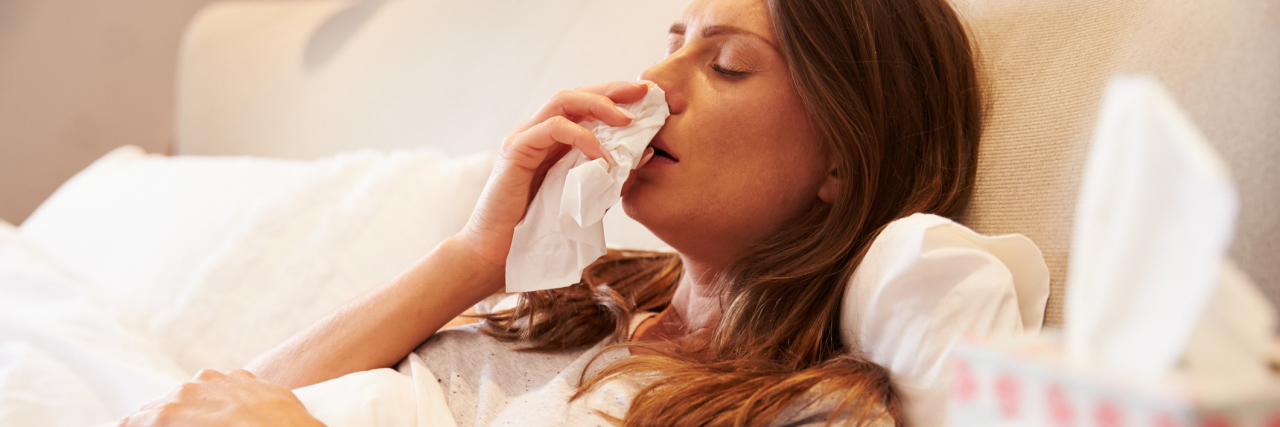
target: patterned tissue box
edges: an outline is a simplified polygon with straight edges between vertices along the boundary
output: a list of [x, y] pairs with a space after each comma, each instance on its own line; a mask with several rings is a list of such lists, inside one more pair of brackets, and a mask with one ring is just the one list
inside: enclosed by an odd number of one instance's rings
[[1095, 427], [1280, 427], [1280, 381], [1273, 377], [1265, 386], [1243, 388], [1202, 379], [1193, 380], [1175, 371], [1159, 382], [1138, 381], [1119, 373], [1105, 372], [1097, 368], [1074, 366], [1065, 360], [1061, 335], [1047, 330], [1038, 337], [1013, 340], [962, 340], [952, 351], [950, 420], [953, 427], [1002, 426]]

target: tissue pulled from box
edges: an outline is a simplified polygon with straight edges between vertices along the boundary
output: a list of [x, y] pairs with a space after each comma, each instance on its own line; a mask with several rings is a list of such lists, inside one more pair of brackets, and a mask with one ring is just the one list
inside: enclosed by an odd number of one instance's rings
[[1207, 388], [1217, 388], [1229, 390], [1242, 390], [1265, 384], [1273, 379], [1269, 363], [1272, 352], [1272, 339], [1275, 335], [1276, 313], [1271, 304], [1244, 272], [1228, 259], [1223, 262], [1216, 288], [1190, 338], [1179, 368]]
[[1182, 359], [1189, 340], [1215, 290], [1226, 251], [1233, 238], [1239, 201], [1226, 167], [1160, 84], [1151, 78], [1123, 77], [1113, 80], [1105, 95], [1084, 173], [1075, 221], [1066, 292], [1064, 335], [1068, 355], [1074, 362], [1101, 366], [1136, 378], [1153, 380], [1164, 376]]
[[620, 200], [622, 186], [642, 158], [644, 150], [664, 124], [669, 114], [664, 91], [652, 82], [643, 82], [649, 88], [644, 98], [637, 102], [618, 105], [637, 116], [630, 124], [619, 128], [595, 121], [585, 122], [581, 125], [592, 131], [606, 151], [610, 153], [617, 164], [612, 166], [603, 159], [590, 160], [575, 147], [551, 168], [529, 207], [525, 217], [516, 227], [506, 266], [506, 292], [524, 292], [565, 287], [579, 282], [583, 270], [606, 252], [603, 218], [607, 210]]

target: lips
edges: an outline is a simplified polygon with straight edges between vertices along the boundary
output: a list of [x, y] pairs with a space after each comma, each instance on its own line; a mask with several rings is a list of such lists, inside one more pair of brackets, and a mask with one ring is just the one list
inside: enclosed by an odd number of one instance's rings
[[672, 163], [678, 162], [679, 160], [662, 138], [660, 136], [654, 138], [649, 146], [654, 149], [654, 156], [651, 161], [662, 159], [668, 160]]

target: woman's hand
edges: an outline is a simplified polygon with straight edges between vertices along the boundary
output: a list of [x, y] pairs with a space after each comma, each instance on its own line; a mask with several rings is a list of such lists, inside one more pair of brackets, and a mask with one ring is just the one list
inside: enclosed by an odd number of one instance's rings
[[528, 206], [550, 167], [575, 146], [591, 159], [605, 158], [610, 164], [616, 164], [591, 132], [575, 122], [596, 119], [612, 126], [623, 126], [631, 123], [635, 116], [618, 107], [617, 103], [630, 103], [642, 99], [648, 90], [646, 85], [627, 82], [614, 82], [559, 92], [532, 117], [513, 130], [504, 140], [495, 168], [467, 225], [459, 236], [478, 255], [495, 266], [505, 265], [515, 227], [524, 216]]
[[632, 117], [615, 106], [642, 99], [649, 89], [643, 84], [615, 82], [559, 93], [504, 139], [501, 153], [475, 211], [463, 231], [446, 240], [398, 277], [357, 297], [251, 362], [246, 368], [268, 380], [294, 389], [339, 377], [348, 373], [392, 366], [457, 315], [502, 288], [505, 277], [504, 267], [514, 231], [550, 167], [574, 146], [591, 158], [608, 158], [593, 134], [574, 122], [593, 118], [618, 127], [631, 123]]
[[202, 370], [190, 381], [183, 384], [164, 396], [148, 404], [137, 412], [126, 417], [119, 422], [119, 427], [167, 426], [324, 426], [321, 422], [311, 417], [299, 399], [288, 388], [259, 379], [246, 370], [235, 370], [225, 375], [213, 370]]

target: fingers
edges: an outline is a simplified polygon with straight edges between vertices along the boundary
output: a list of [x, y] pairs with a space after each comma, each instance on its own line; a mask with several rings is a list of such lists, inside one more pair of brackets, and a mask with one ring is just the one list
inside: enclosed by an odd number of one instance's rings
[[258, 379], [255, 375], [249, 371], [242, 369], [237, 369], [230, 371], [226, 376], [237, 379]]
[[541, 123], [553, 117], [559, 116], [568, 118], [572, 121], [579, 121], [591, 117], [613, 126], [624, 126], [631, 123], [634, 117], [630, 112], [617, 107], [616, 103], [605, 95], [584, 91], [561, 91], [555, 95], [530, 119], [530, 123]]
[[[588, 131], [574, 123], [587, 119], [595, 119], [612, 126], [624, 126], [630, 124], [637, 116], [616, 104], [638, 101], [648, 92], [648, 86], [642, 83], [628, 82], [610, 82], [557, 93], [532, 117], [511, 133], [504, 142], [504, 148], [516, 152], [511, 157], [517, 165], [536, 170], [549, 157], [545, 151], [556, 142], [578, 148], [591, 159], [603, 158], [612, 165], [618, 164], [606, 151], [599, 148], [599, 142]], [[527, 144], [530, 150], [519, 144]]]
[[220, 372], [216, 370], [210, 369], [202, 369], [197, 372], [191, 381], [209, 381], [223, 378], [226, 376]]
[[211, 369], [198, 371], [193, 379], [178, 386], [170, 392], [120, 420], [118, 426], [146, 426], [153, 427], [173, 425], [313, 425], [312, 421], [301, 401], [285, 387], [259, 379], [251, 372], [241, 369], [233, 370], [225, 374]]
[[162, 426], [166, 424], [166, 420], [161, 417], [161, 411], [157, 410], [143, 410], [128, 415], [121, 419], [117, 423], [117, 427], [151, 427]]
[[511, 160], [518, 165], [535, 171], [541, 165], [546, 157], [546, 150], [557, 144], [563, 144], [578, 148], [589, 158], [594, 159], [603, 158], [612, 165], [617, 164], [610, 154], [602, 148], [597, 138], [590, 131], [562, 116], [554, 116], [534, 126], [528, 130], [516, 136], [512, 143], [512, 149]]
[[642, 168], [654, 155], [654, 149], [651, 147], [646, 147], [643, 153], [641, 160], [635, 168], [636, 169]]
[[524, 130], [555, 116], [563, 116], [575, 121], [581, 121], [588, 118], [594, 118], [612, 126], [626, 126], [636, 117], [630, 111], [616, 107], [620, 103], [629, 103], [639, 101], [647, 92], [649, 87], [644, 84], [631, 82], [611, 82], [596, 85], [580, 87], [572, 91], [562, 91], [556, 94], [516, 132]]
[[638, 101], [644, 97], [648, 90], [648, 86], [644, 84], [636, 82], [610, 82], [594, 85], [581, 87], [574, 90], [601, 94], [620, 104], [629, 103]]
[[625, 126], [632, 122], [636, 115], [618, 108], [618, 103], [630, 103], [642, 99], [648, 91], [648, 85], [629, 82], [612, 82], [558, 93], [529, 119], [517, 127], [504, 138], [500, 156], [479, 201], [461, 236], [482, 259], [496, 266], [504, 265], [510, 250], [513, 230], [527, 211], [529, 204], [540, 187], [549, 169], [572, 148], [576, 148], [589, 159], [603, 159], [616, 168], [617, 162], [610, 153], [602, 148], [598, 139], [584, 127], [575, 123], [587, 118], [593, 118], [611, 126]]

